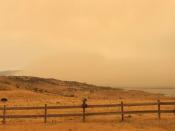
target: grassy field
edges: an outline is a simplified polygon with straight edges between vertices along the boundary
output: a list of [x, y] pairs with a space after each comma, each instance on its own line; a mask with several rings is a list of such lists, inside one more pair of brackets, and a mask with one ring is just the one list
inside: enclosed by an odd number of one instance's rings
[[34, 121], [28, 122], [11, 122], [5, 125], [0, 125], [0, 131], [39, 131], [37, 130], [46, 131], [59, 131], [57, 130], [64, 131], [117, 131], [115, 130], [124, 131], [174, 131], [175, 127], [175, 122], [174, 118], [164, 118], [161, 120], [160, 121], [156, 119], [153, 117], [152, 119], [148, 118], [150, 119], [135, 118], [127, 120], [123, 122], [122, 122], [118, 120], [111, 120], [97, 119], [93, 118], [93, 121], [88, 122], [84, 123], [76, 121], [77, 122], [69, 121], [65, 122], [61, 122], [57, 121], [58, 122], [52, 121], [46, 124], [39, 122], [32, 122]]
[[[158, 98], [162, 101], [175, 101], [175, 98], [166, 97], [162, 95], [158, 94], [153, 94], [140, 91], [125, 91], [120, 89], [102, 88], [93, 86], [93, 88], [89, 85], [76, 86], [77, 83], [72, 85], [67, 86], [63, 81], [61, 85], [57, 83], [53, 83], [53, 80], [45, 82], [44, 79], [37, 81], [37, 78], [28, 81], [22, 80], [9, 79], [9, 78], [4, 77], [0, 79], [0, 87], [2, 87], [0, 91], [0, 97], [3, 98], [3, 97], [8, 98], [7, 106], [44, 106], [44, 104], [53, 105], [81, 105], [84, 97], [88, 98], [88, 104], [114, 104], [119, 103], [122, 101], [125, 103], [153, 102], [155, 102]], [[0, 124], [0, 131], [36, 131], [40, 130], [45, 131], [102, 131], [114, 131], [118, 130], [125, 131], [175, 131], [175, 114], [162, 114], [161, 119], [162, 120], [158, 120], [157, 114], [140, 114], [136, 115], [126, 115], [123, 123], [120, 115], [102, 116], [88, 116], [85, 123], [82, 122], [82, 117], [56, 118], [49, 118], [47, 123], [45, 124], [43, 119], [7, 119], [6, 125]], [[42, 114], [45, 112], [42, 110], [36, 110], [31, 111], [8, 111], [7, 114]], [[72, 110], [57, 110], [49, 111], [49, 113], [78, 113], [82, 112], [82, 109], [74, 109]], [[120, 108], [116, 108], [88, 109], [87, 112], [114, 111], [120, 111]], [[125, 110], [136, 110], [157, 109], [157, 107], [135, 107], [125, 108]], [[175, 106], [167, 106], [163, 109], [175, 109]], [[1, 107], [5, 104], [1, 102], [0, 105]], [[75, 88], [77, 90], [70, 91]]]

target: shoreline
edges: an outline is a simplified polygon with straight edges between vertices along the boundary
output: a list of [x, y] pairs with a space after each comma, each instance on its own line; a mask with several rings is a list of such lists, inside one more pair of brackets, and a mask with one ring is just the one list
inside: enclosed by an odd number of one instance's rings
[[175, 88], [166, 88], [168, 89], [164, 88], [123, 88], [124, 90], [131, 91], [131, 90], [142, 91], [149, 93], [163, 95], [167, 97], [175, 97]]

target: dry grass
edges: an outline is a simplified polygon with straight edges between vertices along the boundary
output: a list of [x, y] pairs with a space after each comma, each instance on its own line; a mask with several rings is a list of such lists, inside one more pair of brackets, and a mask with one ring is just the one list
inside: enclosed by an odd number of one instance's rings
[[[86, 88], [77, 87], [72, 88], [69, 82], [69, 88], [62, 82], [58, 84], [56, 80], [53, 80], [45, 82], [41, 81], [37, 83], [36, 79], [29, 80], [33, 84], [25, 83], [23, 80], [17, 81], [5, 78], [0, 78], [0, 88], [3, 84], [3, 88], [7, 90], [0, 90], [0, 94], [1, 98], [3, 97], [8, 98], [7, 106], [44, 106], [44, 104], [53, 105], [78, 105], [82, 104], [82, 98], [87, 96], [88, 100], [88, 104], [103, 104], [120, 103], [122, 100], [126, 103], [141, 102], [151, 102], [160, 99], [163, 101], [174, 101], [175, 98], [171, 98], [165, 97], [161, 95], [152, 94], [138, 91], [127, 91], [110, 89], [104, 88], [102, 89], [89, 87], [89, 90], [86, 84]], [[121, 122], [121, 117], [116, 115], [110, 116], [95, 116], [87, 117], [87, 122], [82, 124], [82, 117], [58, 118], [49, 118], [47, 125], [43, 123], [43, 119], [8, 119], [6, 125], [0, 125], [0, 131], [36, 131], [40, 130], [45, 131], [99, 131], [114, 131], [118, 130], [125, 131], [174, 131], [175, 127], [175, 115], [173, 114], [169, 115], [165, 114], [163, 115], [161, 120], [159, 121], [156, 115], [141, 115], [127, 115], [125, 121]], [[7, 114], [43, 114], [43, 110], [39, 111], [8, 111]], [[79, 109], [73, 110], [57, 110], [49, 111], [49, 113], [79, 113], [83, 110]], [[88, 109], [88, 112], [113, 111], [120, 110], [120, 108], [106, 108], [101, 109]], [[127, 110], [138, 110], [153, 109], [153, 107], [138, 107], [132, 108], [127, 108]], [[46, 91], [36, 91], [32, 89], [37, 86], [37, 90], [41, 89]], [[171, 106], [172, 107], [164, 107], [167, 109], [174, 109], [175, 107]], [[4, 105], [4, 103], [0, 103], [0, 107]], [[59, 92], [58, 94], [52, 92], [54, 91]], [[21, 86], [17, 88], [16, 85], [20, 85]], [[30, 86], [25, 86], [30, 84]]]
[[164, 118], [164, 119], [160, 121], [153, 119], [152, 120], [148, 119], [143, 119], [135, 118], [135, 119], [124, 121], [126, 122], [114, 121], [96, 121], [84, 123], [78, 122], [50, 122], [46, 124], [45, 124], [38, 122], [24, 122], [26, 123], [20, 122], [12, 122], [6, 125], [0, 125], [0, 130], [3, 131], [39, 131], [37, 130], [46, 131], [90, 131], [174, 131], [175, 127], [175, 121], [174, 119]]

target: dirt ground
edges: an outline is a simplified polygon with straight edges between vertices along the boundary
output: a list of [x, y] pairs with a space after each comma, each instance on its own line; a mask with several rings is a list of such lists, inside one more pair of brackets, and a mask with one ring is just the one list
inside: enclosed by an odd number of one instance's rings
[[84, 123], [80, 122], [50, 122], [46, 124], [45, 124], [41, 122], [17, 122], [8, 123], [5, 125], [0, 125], [0, 131], [174, 131], [175, 129], [175, 117], [173, 118], [165, 118], [159, 121], [160, 120], [152, 119], [137, 119], [127, 120], [123, 122], [119, 121], [100, 121], [100, 120], [95, 122], [93, 121]]

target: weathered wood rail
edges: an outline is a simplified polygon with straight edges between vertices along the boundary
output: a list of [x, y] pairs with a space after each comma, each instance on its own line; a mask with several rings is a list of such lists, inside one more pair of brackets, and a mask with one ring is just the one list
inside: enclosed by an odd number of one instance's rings
[[[74, 117], [79, 116], [77, 117], [82, 117], [83, 122], [85, 122], [86, 118], [86, 116], [105, 115], [121, 115], [121, 120], [124, 121], [124, 116], [128, 114], [157, 114], [159, 119], [161, 119], [161, 114], [164, 113], [174, 113], [175, 115], [175, 102], [160, 102], [160, 100], [159, 100], [156, 102], [138, 103], [127, 103], [122, 102], [119, 104], [113, 104], [95, 105], [89, 105], [88, 106], [87, 101], [88, 100], [84, 99], [82, 105], [74, 106], [48, 106], [46, 103], [44, 106], [32, 107], [8, 107], [5, 105], [2, 107], [0, 107], [0, 111], [2, 111], [2, 113], [0, 116], [1, 120], [2, 118], [2, 123], [4, 124], [6, 123], [6, 119], [13, 118], [17, 119], [20, 118], [43, 118], [45, 123], [47, 122], [48, 118], [55, 117]], [[42, 110], [45, 112], [41, 115], [8, 115], [8, 112], [6, 112], [11, 110], [15, 111], [20, 110]], [[63, 114], [48, 114], [48, 110], [70, 109], [78, 109], [82, 108], [82, 112], [81, 113]], [[86, 112], [86, 109], [89, 108], [108, 108], [111, 107], [120, 107], [121, 109], [120, 111], [106, 112], [94, 112], [90, 113]], [[157, 106], [157, 109], [155, 110], [133, 110], [131, 111], [125, 110], [125, 107], [138, 107], [141, 106]], [[161, 110], [162, 105], [163, 106], [174, 106], [174, 110]]]

